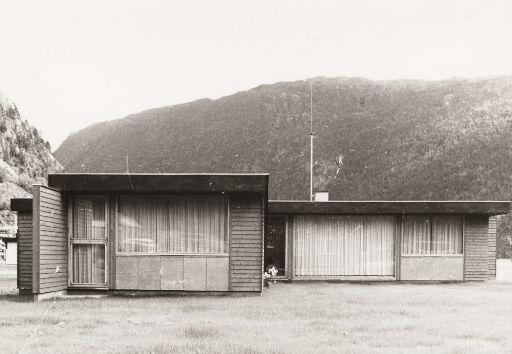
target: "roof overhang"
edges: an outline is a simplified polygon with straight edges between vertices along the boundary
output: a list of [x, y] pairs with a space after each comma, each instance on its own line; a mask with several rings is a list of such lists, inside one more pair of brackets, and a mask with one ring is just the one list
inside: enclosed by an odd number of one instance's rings
[[221, 192], [242, 192], [267, 193], [269, 175], [264, 173], [252, 174], [205, 174], [201, 173], [193, 174], [182, 173], [170, 174], [152, 174], [126, 173], [122, 174], [102, 173], [62, 173], [62, 174], [48, 174], [48, 186], [64, 191], [77, 192], [174, 192], [178, 193]]
[[10, 202], [10, 208], [12, 211], [23, 212], [32, 212], [33, 200], [32, 198], [12, 198]]
[[323, 202], [307, 201], [269, 201], [268, 206], [268, 213], [284, 215], [291, 214], [382, 214], [465, 214], [496, 215], [509, 213], [511, 208], [511, 201], [327, 201]]

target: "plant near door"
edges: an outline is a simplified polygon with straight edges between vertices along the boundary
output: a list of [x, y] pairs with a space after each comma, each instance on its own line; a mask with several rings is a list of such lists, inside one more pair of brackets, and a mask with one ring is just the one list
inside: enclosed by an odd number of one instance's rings
[[270, 287], [271, 284], [276, 282], [276, 278], [278, 271], [275, 267], [276, 266], [270, 266], [264, 273], [264, 286], [266, 287]]

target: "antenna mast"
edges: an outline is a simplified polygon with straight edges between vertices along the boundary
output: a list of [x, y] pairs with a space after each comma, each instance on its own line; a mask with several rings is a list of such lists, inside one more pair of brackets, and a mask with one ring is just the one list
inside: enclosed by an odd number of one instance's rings
[[313, 80], [311, 77], [310, 82], [310, 201], [313, 201], [313, 196], [314, 198], [313, 191], [313, 140], [314, 136], [313, 131]]

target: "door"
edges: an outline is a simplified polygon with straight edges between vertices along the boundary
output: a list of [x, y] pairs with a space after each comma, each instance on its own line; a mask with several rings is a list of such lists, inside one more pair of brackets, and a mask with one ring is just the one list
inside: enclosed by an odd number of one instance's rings
[[392, 216], [348, 216], [318, 216], [295, 216], [294, 221], [294, 272], [296, 276], [394, 276], [394, 242], [396, 231], [396, 218]]
[[278, 270], [277, 276], [285, 276], [286, 250], [286, 217], [282, 216], [271, 216], [266, 218], [265, 229], [265, 270], [273, 266]]
[[69, 282], [70, 286], [83, 287], [103, 288], [107, 286], [108, 252], [108, 230], [107, 219], [108, 211], [106, 197], [102, 196], [75, 196], [71, 198], [69, 213], [69, 218], [70, 259]]

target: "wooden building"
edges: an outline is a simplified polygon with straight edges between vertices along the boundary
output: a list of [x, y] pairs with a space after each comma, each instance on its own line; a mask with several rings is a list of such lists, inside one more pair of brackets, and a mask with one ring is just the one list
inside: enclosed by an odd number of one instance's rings
[[496, 215], [509, 213], [511, 202], [425, 201], [329, 201], [321, 202], [299, 201], [269, 201], [266, 221], [265, 266], [276, 266], [281, 276], [293, 280], [428, 281], [479, 281], [494, 278], [496, 274]]
[[131, 291], [204, 292], [262, 292], [264, 221], [268, 184], [268, 174], [50, 174], [47, 187], [38, 185], [33, 186], [33, 199], [12, 199], [10, 208], [18, 212], [19, 233], [18, 266], [18, 287], [21, 294], [30, 294], [40, 298], [57, 293], [90, 290], [113, 292]]
[[267, 201], [269, 176], [265, 174], [50, 174], [47, 187], [38, 185], [33, 187], [33, 199], [11, 199], [11, 209], [18, 212], [18, 287], [21, 294], [28, 294], [40, 298], [58, 293], [81, 291], [126, 292], [261, 292], [263, 268], [274, 266], [279, 270], [278, 275], [290, 280], [463, 281], [480, 281], [496, 277], [496, 215], [510, 212], [510, 202], [440, 201], [394, 201], [388, 202], [320, 201]]

